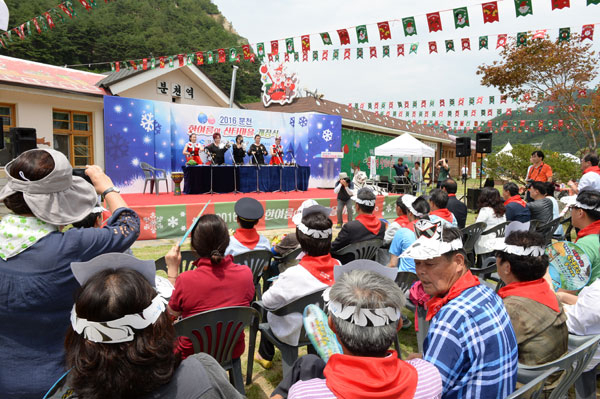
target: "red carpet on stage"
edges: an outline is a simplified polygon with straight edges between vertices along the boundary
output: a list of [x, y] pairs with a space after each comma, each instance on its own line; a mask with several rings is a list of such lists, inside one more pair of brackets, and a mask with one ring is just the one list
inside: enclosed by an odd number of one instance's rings
[[322, 189], [314, 188], [307, 191], [276, 192], [260, 193], [241, 193], [235, 194], [231, 193], [223, 194], [207, 194], [189, 195], [183, 194], [179, 196], [175, 196], [172, 192], [156, 194], [122, 194], [122, 196], [130, 207], [164, 205], [187, 204], [205, 203], [209, 200], [214, 203], [217, 202], [234, 202], [243, 197], [250, 197], [259, 200], [287, 200], [298, 199], [337, 198], [332, 189]]
[[[234, 209], [235, 202], [242, 197], [251, 197], [260, 201], [265, 210], [264, 216], [259, 222], [257, 226], [259, 230], [294, 228], [292, 217], [305, 199], [314, 199], [321, 205], [331, 208], [331, 220], [337, 224], [337, 196], [332, 189], [310, 189], [308, 191], [286, 192], [187, 195], [176, 196], [172, 193], [154, 194], [126, 194], [122, 195], [127, 204], [139, 215], [141, 222], [140, 240], [181, 237], [205, 205], [210, 201], [205, 210], [205, 214], [216, 214], [222, 217], [231, 229], [237, 228], [237, 221]], [[392, 195], [386, 197], [378, 196], [374, 213], [379, 217], [395, 219], [395, 203], [397, 196]], [[346, 221], [348, 216], [343, 216]]]

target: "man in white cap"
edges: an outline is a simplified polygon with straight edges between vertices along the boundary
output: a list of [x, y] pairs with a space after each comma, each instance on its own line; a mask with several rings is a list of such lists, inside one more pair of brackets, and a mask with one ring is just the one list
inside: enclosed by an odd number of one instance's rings
[[466, 267], [466, 257], [459, 229], [421, 219], [414, 227], [419, 238], [400, 256], [415, 259], [416, 272], [424, 290], [431, 298], [426, 304], [427, 316], [430, 326], [424, 344], [423, 359], [433, 363], [442, 375], [444, 399], [472, 398], [505, 398], [515, 390], [518, 359], [517, 341], [508, 315], [501, 299], [489, 288], [482, 284]]

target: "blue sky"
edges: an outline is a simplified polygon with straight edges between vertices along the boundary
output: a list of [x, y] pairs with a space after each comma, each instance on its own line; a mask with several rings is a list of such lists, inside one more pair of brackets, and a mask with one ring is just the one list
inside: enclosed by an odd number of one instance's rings
[[[581, 25], [600, 23], [600, 5], [586, 6], [586, 0], [571, 0], [571, 8], [551, 11], [551, 0], [533, 0], [533, 15], [516, 18], [513, 0], [498, 1], [500, 22], [483, 24], [481, 6], [484, 1], [428, 0], [424, 1], [406, 0], [326, 0], [281, 0], [275, 1], [253, 0], [213, 0], [223, 14], [233, 25], [239, 34], [247, 38], [251, 43], [264, 42], [268, 50], [270, 40], [279, 39], [280, 52], [284, 47], [284, 38], [297, 36], [295, 43], [296, 52], [300, 47], [300, 35], [311, 33], [311, 50], [325, 49], [317, 33], [326, 31], [330, 33], [335, 44], [328, 49], [341, 48], [335, 29], [349, 28], [353, 58], [357, 47], [354, 26], [416, 16], [418, 36], [404, 37], [400, 21], [391, 23], [392, 39], [381, 42], [375, 25], [368, 26], [369, 43], [360, 45], [365, 48], [365, 60], [313, 62], [291, 64], [299, 74], [301, 88], [316, 89], [328, 99], [342, 103], [449, 98], [498, 95], [495, 89], [480, 86], [480, 78], [474, 74], [478, 65], [499, 59], [499, 50], [495, 50], [497, 34], [507, 33], [516, 36], [516, 32], [549, 29], [549, 35], [555, 39], [561, 27], [571, 27], [572, 32], [581, 33]], [[452, 12], [441, 12], [443, 32], [428, 33], [425, 13], [468, 6], [471, 27], [455, 30]], [[489, 35], [489, 50], [478, 51], [478, 36]], [[406, 57], [397, 59], [395, 49], [397, 43], [406, 43]], [[460, 41], [464, 36], [471, 39], [471, 52], [461, 52]], [[420, 42], [418, 55], [408, 55], [408, 43]], [[444, 40], [453, 39], [456, 51], [445, 54]], [[390, 44], [391, 58], [381, 59], [381, 45]], [[429, 55], [427, 42], [437, 40], [438, 54]], [[368, 46], [378, 46], [378, 59], [369, 60]], [[594, 50], [600, 50], [600, 25], [596, 25]]]

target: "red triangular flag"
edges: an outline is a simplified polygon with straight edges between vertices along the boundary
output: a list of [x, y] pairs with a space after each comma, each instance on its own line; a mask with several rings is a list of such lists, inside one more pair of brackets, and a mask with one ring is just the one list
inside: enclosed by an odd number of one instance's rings
[[388, 21], [383, 21], [385, 22], [381, 22], [377, 23], [378, 28], [380, 36], [380, 40], [384, 40], [391, 39], [391, 32]]
[[470, 45], [470, 39], [468, 38], [463, 38], [461, 39], [462, 51], [471, 50]]
[[441, 21], [440, 14], [439, 12], [435, 12], [433, 13], [426, 14], [430, 33], [431, 32], [442, 31], [442, 25]]
[[397, 56], [403, 56], [405, 55], [404, 48], [404, 44], [398, 44], [397, 47]]
[[337, 30], [341, 44], [342, 45], [350, 44], [350, 40], [349, 35], [346, 29], [341, 29]]
[[498, 22], [499, 20], [499, 15], [498, 6], [496, 1], [492, 1], [494, 2], [483, 3], [482, 6], [483, 17], [484, 23], [489, 23]]
[[501, 34], [499, 35], [498, 36], [497, 45], [496, 49], [506, 46], [507, 42], [507, 34]]
[[344, 50], [344, 60], [350, 60], [351, 53], [351, 49], [348, 48]]
[[375, 46], [371, 47], [370, 48], [370, 58], [377, 58], [377, 51]]
[[275, 41], [271, 41], [271, 54], [276, 55], [274, 54], [278, 54], [278, 40], [273, 40]]
[[588, 25], [584, 25], [582, 29], [581, 41], [588, 39], [592, 41], [593, 41], [594, 25], [592, 24]]
[[310, 35], [304, 35], [302, 36], [301, 37], [302, 51], [305, 52], [311, 51], [310, 50]]
[[226, 53], [225, 49], [218, 49], [218, 62], [221, 63], [225, 63], [226, 61]]
[[570, 6], [570, 0], [552, 0], [551, 2], [552, 10], [565, 8], [569, 8]]
[[437, 43], [434, 41], [430, 41], [429, 44], [429, 52], [430, 54], [435, 52], [436, 54], [437, 52]]

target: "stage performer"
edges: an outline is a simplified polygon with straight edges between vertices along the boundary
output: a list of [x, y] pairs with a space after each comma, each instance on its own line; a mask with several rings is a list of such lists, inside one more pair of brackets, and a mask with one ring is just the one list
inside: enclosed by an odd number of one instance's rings
[[254, 140], [255, 138], [255, 142], [250, 146], [248, 153], [251, 157], [251, 163], [255, 165], [258, 161], [258, 164], [264, 164], [264, 156], [269, 154], [268, 153], [265, 146], [260, 143], [262, 137], [258, 134], [256, 134]]
[[243, 140], [243, 136], [241, 135], [237, 135], [236, 137], [236, 141], [233, 147], [233, 153], [234, 163], [238, 165], [243, 165], [244, 163], [244, 158], [246, 154], [246, 146]]
[[189, 142], [184, 146], [183, 153], [186, 157], [186, 162], [189, 162], [191, 160], [195, 161], [198, 165], [202, 165], [203, 163], [199, 155], [200, 152], [204, 150], [203, 146], [199, 143], [197, 143], [197, 135], [192, 133], [189, 137]]
[[221, 137], [220, 133], [213, 133], [213, 143], [205, 147], [205, 150], [211, 155], [212, 159], [212, 165], [221, 165], [225, 163], [225, 152], [229, 149], [231, 145], [229, 142], [224, 142], [226, 143], [221, 142]]
[[279, 165], [283, 164], [283, 148], [281, 145], [281, 137], [276, 137], [275, 140], [275, 144], [272, 145], [271, 154], [270, 164], [273, 165]]

